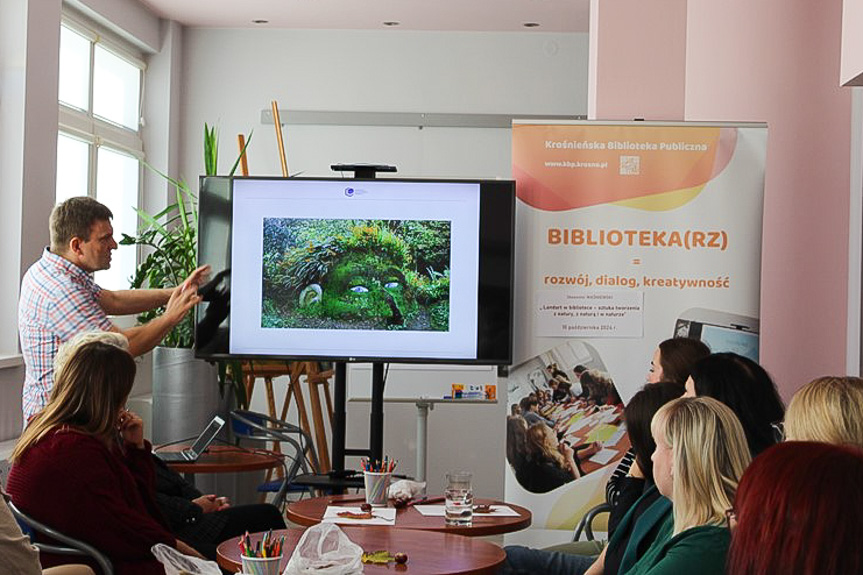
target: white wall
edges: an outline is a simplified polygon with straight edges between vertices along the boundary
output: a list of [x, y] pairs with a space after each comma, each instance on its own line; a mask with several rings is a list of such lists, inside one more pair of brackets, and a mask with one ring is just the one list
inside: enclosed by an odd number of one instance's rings
[[[17, 352], [17, 310], [18, 289], [22, 275], [39, 257], [48, 240], [48, 219], [55, 200], [56, 181], [56, 151], [58, 120], [58, 83], [61, 0], [0, 0], [0, 204], [4, 218], [0, 236], [0, 259], [5, 273], [0, 280], [0, 419], [0, 441], [16, 437], [21, 428], [21, 387], [24, 377], [24, 370]], [[101, 21], [112, 19], [117, 23], [110, 28], [145, 49], [158, 41], [159, 21], [135, 0], [76, 0], [70, 3]], [[146, 374], [141, 389], [149, 389], [149, 378]]]
[[[586, 114], [586, 35], [346, 31], [299, 31], [190, 29], [185, 32], [183, 110], [183, 176], [194, 180], [202, 169], [202, 132], [204, 122], [219, 124], [222, 137], [220, 169], [226, 173], [237, 154], [236, 134], [256, 129], [249, 150], [249, 165], [252, 175], [279, 175], [280, 168], [273, 126], [260, 124], [260, 113], [276, 99], [281, 108], [298, 110], [539, 114]], [[304, 171], [306, 175], [332, 175], [328, 165], [339, 162], [380, 162], [396, 164], [403, 175], [510, 177], [509, 130], [497, 130], [361, 127], [288, 126], [283, 130], [290, 172]]]
[[[193, 182], [203, 169], [201, 136], [204, 122], [217, 123], [221, 130], [220, 173], [227, 172], [237, 155], [236, 134], [256, 130], [248, 152], [251, 175], [277, 175], [281, 173], [273, 126], [260, 124], [260, 114], [275, 98], [281, 109], [307, 110], [489, 114], [587, 114], [587, 34], [481, 33], [449, 33], [382, 31], [297, 31], [190, 29], [184, 31], [181, 175]], [[395, 164], [403, 176], [510, 178], [510, 130], [501, 129], [287, 126], [283, 129], [290, 173], [302, 171], [307, 175], [334, 175], [328, 167], [333, 163], [371, 162]], [[505, 400], [496, 405], [438, 406], [429, 417], [429, 489], [436, 494], [442, 491], [445, 471], [461, 467], [474, 471], [477, 493], [495, 497], [503, 496], [504, 474]], [[405, 473], [415, 472], [416, 407], [412, 404], [387, 403], [385, 410], [385, 451], [400, 459]], [[348, 447], [368, 446], [369, 403], [348, 402]]]

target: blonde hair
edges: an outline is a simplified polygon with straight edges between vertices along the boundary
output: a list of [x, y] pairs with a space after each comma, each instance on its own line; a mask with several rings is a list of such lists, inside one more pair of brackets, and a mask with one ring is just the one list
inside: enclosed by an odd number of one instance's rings
[[812, 381], [799, 390], [792, 398], [785, 417], [785, 431], [787, 440], [814, 441], [835, 444], [847, 444], [863, 448], [863, 379], [856, 377], [821, 377]]
[[557, 446], [556, 436], [552, 429], [544, 423], [540, 422], [532, 425], [527, 429], [526, 436], [527, 451], [529, 455], [534, 455], [540, 453], [546, 457], [553, 460], [563, 468], [566, 463], [565, 459], [558, 449]]
[[129, 342], [125, 335], [117, 332], [95, 331], [89, 331], [77, 334], [59, 347], [54, 359], [54, 364], [55, 379], [72, 355], [85, 344], [93, 342], [100, 342], [108, 345], [112, 345], [125, 351], [129, 351]]
[[79, 432], [105, 440], [110, 439], [115, 430], [117, 416], [132, 388], [136, 370], [135, 362], [128, 352], [115, 345], [96, 340], [83, 343], [77, 342], [73, 345], [74, 349], [66, 358], [55, 378], [55, 384], [46, 407], [33, 417], [19, 439], [9, 459], [11, 463], [24, 455], [26, 451], [53, 430], [66, 426]]
[[657, 443], [662, 443], [672, 449], [673, 481], [672, 493], [675, 535], [687, 529], [702, 525], [722, 525], [725, 521], [725, 511], [731, 508], [738, 482], [751, 458], [742, 426], [730, 408], [710, 397], [678, 398], [661, 407], [651, 420], [651, 431]]

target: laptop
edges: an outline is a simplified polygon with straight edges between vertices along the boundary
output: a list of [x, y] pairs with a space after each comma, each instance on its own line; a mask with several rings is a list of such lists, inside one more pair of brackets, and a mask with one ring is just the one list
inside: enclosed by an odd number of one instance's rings
[[215, 438], [226, 422], [220, 416], [214, 416], [210, 423], [198, 437], [192, 446], [181, 451], [175, 452], [170, 452], [156, 451], [153, 453], [163, 461], [168, 462], [195, 462], [207, 448]]

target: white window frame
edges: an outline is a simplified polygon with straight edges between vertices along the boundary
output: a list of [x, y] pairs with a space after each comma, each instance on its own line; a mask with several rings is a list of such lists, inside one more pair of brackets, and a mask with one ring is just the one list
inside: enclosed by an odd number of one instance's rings
[[[141, 132], [144, 90], [147, 67], [143, 55], [135, 46], [103, 27], [70, 10], [64, 8], [60, 24], [90, 41], [88, 94], [86, 111], [58, 101], [58, 134], [73, 138], [88, 144], [88, 157], [86, 195], [96, 199], [99, 168], [99, 149], [103, 147], [130, 156], [138, 161], [138, 183], [134, 201], [135, 206], [142, 207], [144, 178], [142, 163], [145, 159], [144, 144]], [[95, 59], [97, 45], [140, 70], [138, 102], [138, 125], [136, 130], [99, 117], [94, 112]], [[135, 246], [133, 268], [137, 268], [142, 258], [141, 246]], [[136, 230], [124, 230], [133, 234]], [[115, 240], [119, 240], [119, 236], [115, 235]]]
[[[69, 28], [90, 40], [90, 68], [87, 110], [81, 110], [58, 102], [59, 109], [58, 132], [89, 144], [87, 195], [95, 198], [98, 167], [98, 148], [104, 146], [129, 155], [141, 161], [145, 159], [144, 146], [140, 131], [144, 84], [147, 66], [142, 54], [132, 45], [97, 24], [64, 9], [60, 24]], [[93, 113], [94, 73], [95, 50], [97, 44], [141, 70], [141, 79], [139, 85], [139, 125], [136, 131], [98, 117]], [[139, 164], [138, 187], [136, 205], [140, 206], [142, 202], [143, 171]]]

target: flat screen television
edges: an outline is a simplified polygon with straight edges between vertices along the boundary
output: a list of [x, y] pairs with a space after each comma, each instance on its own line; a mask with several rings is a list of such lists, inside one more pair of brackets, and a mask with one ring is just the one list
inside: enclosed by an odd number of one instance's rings
[[196, 356], [207, 359], [267, 358], [507, 365], [512, 361], [512, 326], [515, 183], [508, 180], [459, 180], [201, 177], [199, 205], [199, 263], [212, 265], [212, 280], [200, 290], [205, 299], [196, 311]]

